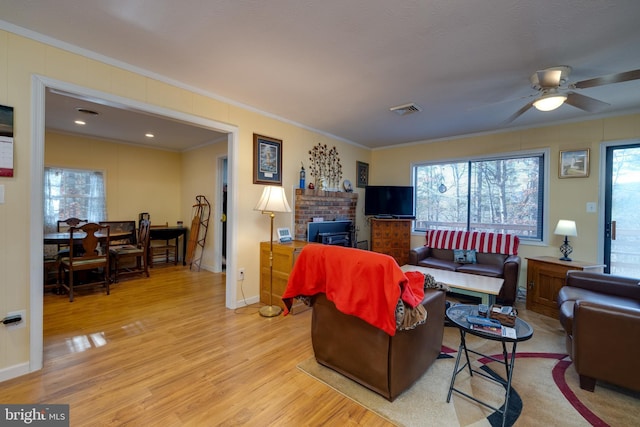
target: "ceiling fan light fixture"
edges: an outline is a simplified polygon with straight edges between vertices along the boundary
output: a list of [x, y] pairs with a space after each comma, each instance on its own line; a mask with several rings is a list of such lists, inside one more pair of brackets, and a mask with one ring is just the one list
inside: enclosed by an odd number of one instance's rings
[[540, 111], [551, 111], [556, 109], [560, 107], [567, 99], [567, 95], [561, 94], [549, 94], [541, 97], [533, 102], [534, 107]]

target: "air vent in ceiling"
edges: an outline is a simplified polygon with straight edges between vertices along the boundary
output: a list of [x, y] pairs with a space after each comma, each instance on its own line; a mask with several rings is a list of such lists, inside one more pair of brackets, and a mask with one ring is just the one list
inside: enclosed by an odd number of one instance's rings
[[399, 106], [391, 107], [390, 110], [400, 116], [402, 116], [422, 111], [421, 107], [414, 103], [410, 103], [402, 105]]

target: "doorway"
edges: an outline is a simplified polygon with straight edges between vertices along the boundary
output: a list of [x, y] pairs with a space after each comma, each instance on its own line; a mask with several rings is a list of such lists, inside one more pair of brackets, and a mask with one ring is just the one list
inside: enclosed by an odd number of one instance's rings
[[637, 219], [637, 214], [640, 210], [640, 200], [637, 196], [640, 191], [640, 142], [611, 145], [606, 146], [605, 161], [604, 247], [605, 272], [615, 275], [640, 278], [640, 224]]
[[43, 185], [45, 130], [45, 95], [48, 88], [101, 100], [158, 116], [198, 126], [227, 134], [227, 149], [229, 164], [229, 213], [228, 230], [229, 234], [227, 264], [229, 270], [226, 276], [226, 291], [225, 304], [227, 308], [236, 308], [236, 279], [235, 275], [237, 259], [237, 225], [233, 218], [237, 208], [236, 188], [238, 163], [237, 158], [239, 141], [237, 127], [211, 120], [151, 105], [42, 76], [33, 76], [32, 81], [32, 130], [31, 172], [30, 203], [31, 207], [30, 226], [30, 248], [29, 252], [30, 264], [30, 295], [29, 299], [30, 313], [30, 341], [29, 372], [42, 369], [43, 363], [43, 274], [42, 264], [43, 244]]
[[215, 232], [216, 240], [215, 244], [217, 257], [216, 264], [219, 268], [215, 271], [226, 272], [227, 264], [227, 217], [228, 211], [227, 207], [228, 201], [228, 160], [227, 156], [219, 156], [217, 164], [218, 175], [217, 178], [218, 187], [216, 193], [220, 202], [216, 204], [217, 208], [216, 215]]

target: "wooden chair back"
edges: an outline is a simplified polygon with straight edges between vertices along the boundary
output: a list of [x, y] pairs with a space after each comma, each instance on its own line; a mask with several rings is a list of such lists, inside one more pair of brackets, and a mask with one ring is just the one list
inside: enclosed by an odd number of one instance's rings
[[[110, 226], [93, 223], [88, 223], [78, 227], [70, 227], [70, 240], [69, 261], [72, 266], [74, 261], [96, 259], [96, 260], [105, 259], [105, 262], [108, 258], [109, 246]], [[82, 253], [78, 254], [74, 244], [74, 233], [76, 239], [79, 231], [86, 234], [82, 241]], [[103, 240], [103, 245], [100, 247], [101, 240]], [[99, 232], [102, 236], [96, 236]]]
[[[87, 223], [88, 223], [88, 219], [80, 219], [75, 217], [71, 217], [64, 220], [57, 220], [57, 232], [68, 232], [71, 227], [78, 227]], [[58, 244], [58, 253], [62, 250], [66, 250], [69, 246], [66, 244]], [[79, 248], [77, 248], [77, 252], [79, 252]], [[62, 255], [66, 256], [66, 252]]]
[[99, 224], [104, 225], [110, 225], [110, 233], [128, 233], [128, 235], [118, 239], [111, 242], [111, 246], [124, 245], [130, 244], [135, 246], [137, 242], [136, 228], [136, 224], [135, 220], [123, 220], [121, 221], [100, 221]]
[[[70, 235], [69, 250], [68, 256], [60, 257], [59, 264], [58, 281], [69, 293], [69, 300], [73, 302], [74, 296], [74, 276], [76, 271], [81, 271], [102, 269], [102, 280], [98, 282], [81, 283], [84, 285], [91, 285], [102, 284], [106, 287], [107, 295], [110, 293], [109, 282], [110, 282], [109, 265], [109, 249], [110, 227], [107, 225], [102, 225], [95, 223], [89, 223], [76, 227], [71, 227], [69, 230]], [[77, 238], [79, 233], [84, 233], [80, 246], [74, 242], [74, 238]], [[61, 280], [66, 271], [67, 281]], [[76, 247], [81, 246], [80, 250]]]
[[148, 250], [150, 241], [150, 221], [142, 219], [140, 222], [138, 233], [138, 247], [145, 250], [145, 255]]
[[[178, 239], [166, 240], [155, 240], [151, 239], [149, 250], [149, 256], [150, 266], [153, 267], [154, 260], [154, 256], [158, 256], [163, 257], [166, 263], [170, 263], [170, 257], [173, 258], [174, 265], [177, 265], [178, 257]], [[163, 224], [157, 224], [149, 226], [152, 228], [168, 228], [168, 221]]]
[[70, 227], [78, 227], [87, 223], [88, 223], [88, 219], [81, 219], [73, 217], [63, 220], [57, 220], [57, 232], [64, 232], [69, 231]]
[[[149, 228], [149, 220], [141, 220], [139, 226], [137, 238], [137, 244], [133, 245], [122, 245], [111, 248], [111, 254], [112, 272], [114, 276], [114, 281], [117, 283], [122, 275], [127, 274], [145, 273], [149, 278], [149, 264], [148, 255], [150, 235]], [[135, 260], [135, 265], [132, 266], [130, 262], [128, 264], [123, 262], [129, 260]]]

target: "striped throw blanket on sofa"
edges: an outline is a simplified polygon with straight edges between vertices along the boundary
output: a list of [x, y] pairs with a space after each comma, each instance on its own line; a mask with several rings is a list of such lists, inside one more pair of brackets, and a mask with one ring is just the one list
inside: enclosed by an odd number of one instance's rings
[[454, 249], [475, 250], [481, 253], [496, 253], [508, 255], [518, 255], [519, 237], [515, 235], [509, 234], [493, 233], [489, 232], [444, 230], [428, 230], [426, 233], [426, 246], [438, 249]]

